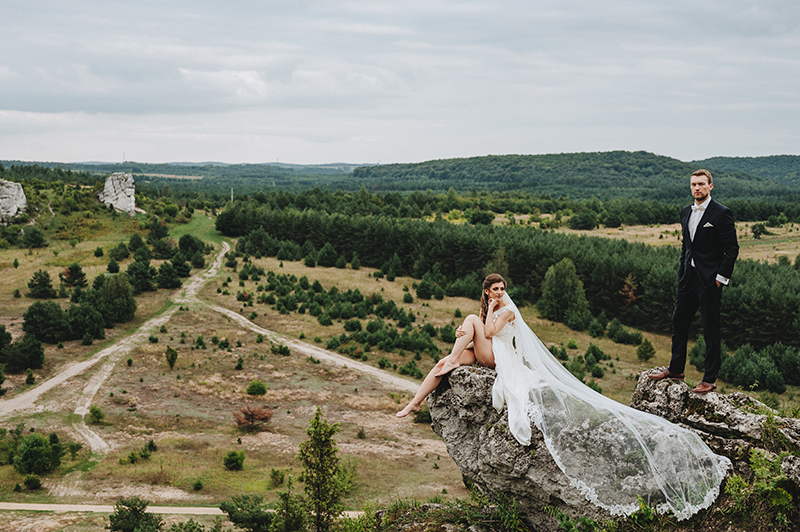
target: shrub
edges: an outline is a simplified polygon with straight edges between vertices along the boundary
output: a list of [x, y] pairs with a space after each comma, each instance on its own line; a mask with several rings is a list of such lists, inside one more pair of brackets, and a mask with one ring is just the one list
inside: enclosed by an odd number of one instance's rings
[[25, 476], [23, 483], [28, 490], [33, 491], [37, 490], [41, 488], [41, 480], [39, 476], [35, 474], [29, 474]]
[[199, 491], [203, 489], [204, 486], [202, 481], [198, 479], [194, 481], [192, 486], [195, 491]]
[[226, 470], [233, 471], [238, 471], [243, 469], [243, 463], [245, 459], [245, 455], [244, 451], [229, 451], [223, 459], [223, 464]]
[[267, 390], [265, 383], [260, 380], [254, 380], [247, 386], [246, 391], [247, 395], [261, 396], [266, 394]]
[[638, 346], [637, 351], [637, 358], [645, 363], [655, 357], [656, 352], [654, 347], [648, 339], [644, 339], [642, 343]]
[[338, 337], [333, 337], [328, 341], [326, 345], [326, 349], [330, 350], [334, 350], [340, 346], [340, 342]]
[[63, 452], [59, 447], [59, 451], [54, 453], [50, 439], [39, 433], [33, 433], [24, 437], [18, 447], [16, 453], [13, 458], [13, 465], [16, 471], [22, 474], [41, 474], [51, 471], [60, 465], [60, 457], [59, 452]]
[[360, 319], [350, 319], [343, 323], [344, 330], [350, 332], [358, 332], [362, 331], [362, 325]]
[[165, 358], [171, 371], [173, 369], [178, 357], [178, 351], [174, 349], [167, 345], [165, 353]]
[[576, 349], [579, 347], [574, 339], [570, 339], [568, 342], [567, 347], [569, 349]]
[[456, 338], [455, 331], [452, 326], [448, 325], [444, 325], [446, 326], [441, 327], [439, 331], [440, 337], [442, 341], [448, 344], [454, 343]]
[[406, 292], [403, 296], [403, 302], [406, 303], [413, 303], [413, 297], [410, 293]]
[[280, 470], [272, 468], [270, 472], [270, 482], [273, 487], [277, 487], [283, 485], [285, 481], [285, 472]]
[[[228, 519], [238, 528], [252, 532], [269, 532], [273, 518], [273, 514], [267, 511], [266, 506], [262, 497], [255, 495], [243, 495], [241, 496], [233, 496], [230, 501], [224, 501], [218, 506], [222, 511], [228, 514]], [[302, 530], [300, 529], [290, 529], [293, 530]]]
[[589, 324], [588, 329], [589, 333], [592, 337], [597, 338], [601, 337], [604, 333], [603, 328], [599, 321], [594, 317]]
[[271, 344], [270, 349], [273, 354], [285, 356], [289, 356], [291, 353], [289, 347], [283, 344]]
[[95, 424], [101, 423], [105, 416], [100, 407], [96, 405], [91, 405], [89, 409], [90, 418], [92, 423]]
[[150, 343], [158, 343], [159, 339], [158, 337], [154, 335], [150, 335], [148, 339]]
[[130, 498], [122, 498], [118, 499], [115, 505], [113, 513], [109, 515], [109, 524], [106, 529], [113, 532], [160, 531], [163, 525], [159, 514], [149, 513], [145, 513], [149, 502], [135, 496]]

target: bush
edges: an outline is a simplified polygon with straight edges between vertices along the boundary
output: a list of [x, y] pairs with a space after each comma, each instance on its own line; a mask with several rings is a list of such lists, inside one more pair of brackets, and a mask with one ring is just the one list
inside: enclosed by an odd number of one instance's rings
[[448, 325], [444, 325], [446, 326], [441, 327], [439, 331], [440, 337], [442, 341], [448, 344], [454, 343], [456, 339], [455, 332], [452, 326]]
[[637, 349], [637, 358], [645, 363], [655, 357], [656, 352], [654, 347], [648, 339], [644, 339]]
[[203, 489], [204, 486], [202, 481], [198, 479], [199, 480], [195, 480], [192, 486], [195, 491], [199, 491]]
[[255, 495], [243, 495], [241, 496], [233, 496], [230, 501], [224, 501], [220, 503], [219, 508], [228, 515], [228, 519], [238, 528], [251, 532], [269, 532], [273, 518], [273, 514], [267, 511], [266, 506], [262, 497]]
[[413, 303], [414, 298], [413, 297], [410, 293], [406, 292], [403, 296], [403, 302], [406, 303]]
[[284, 356], [290, 356], [291, 352], [289, 347], [283, 344], [271, 344], [270, 349], [273, 354]]
[[13, 465], [16, 471], [22, 474], [42, 474], [51, 471], [60, 465], [60, 456], [54, 452], [50, 439], [39, 433], [32, 433], [23, 438], [13, 458]]
[[247, 386], [246, 391], [247, 395], [257, 396], [261, 396], [266, 394], [267, 390], [266, 384], [260, 380], [254, 380]]
[[91, 423], [96, 424], [100, 423], [105, 418], [104, 414], [99, 406], [95, 405], [91, 405], [89, 409], [90, 419], [91, 419]]
[[589, 323], [588, 330], [590, 335], [595, 338], [599, 338], [603, 335], [604, 331], [602, 326], [599, 321], [595, 318]]
[[28, 490], [33, 491], [37, 490], [41, 488], [41, 480], [39, 476], [35, 474], [29, 474], [25, 476], [23, 483]]
[[238, 471], [243, 469], [243, 463], [245, 459], [245, 455], [244, 451], [229, 451], [223, 459], [223, 464], [226, 470], [233, 471]]
[[105, 528], [112, 532], [160, 531], [163, 525], [160, 515], [152, 513], [145, 513], [149, 502], [136, 496], [130, 498], [122, 498], [118, 499], [115, 505], [113, 513], [109, 515], [109, 525]]
[[362, 324], [360, 320], [356, 319], [351, 319], [344, 322], [343, 326], [345, 331], [352, 332], [358, 332], [362, 331]]
[[615, 318], [609, 323], [606, 333], [609, 338], [616, 343], [631, 345], [638, 345], [642, 343], [642, 335], [640, 331], [629, 332], [624, 329], [619, 319]]
[[277, 487], [283, 485], [285, 481], [285, 472], [280, 470], [272, 468], [270, 472], [270, 482], [273, 487]]
[[326, 345], [326, 349], [330, 350], [334, 350], [340, 346], [340, 341], [338, 337], [333, 337], [328, 341]]
[[44, 366], [45, 357], [41, 342], [30, 334], [26, 333], [21, 340], [15, 342], [9, 345], [2, 351], [5, 358], [5, 370], [10, 373], [18, 373], [28, 369], [40, 369]]

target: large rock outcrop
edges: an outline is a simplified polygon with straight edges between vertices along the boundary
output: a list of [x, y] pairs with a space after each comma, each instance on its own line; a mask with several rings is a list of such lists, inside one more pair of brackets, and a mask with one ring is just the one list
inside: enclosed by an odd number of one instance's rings
[[0, 221], [7, 222], [27, 209], [27, 201], [21, 184], [0, 179]]
[[130, 216], [135, 216], [135, 181], [131, 174], [120, 172], [116, 172], [107, 177], [105, 183], [103, 190], [97, 192], [97, 196], [102, 202], [120, 211], [126, 212]]
[[[433, 430], [444, 439], [449, 453], [465, 477], [489, 494], [501, 493], [514, 498], [535, 530], [543, 532], [560, 530], [558, 521], [542, 509], [546, 506], [553, 507], [573, 518], [584, 517], [602, 521], [613, 518], [609, 513], [591, 504], [573, 487], [554, 462], [539, 431], [534, 426], [531, 445], [522, 447], [507, 430], [507, 410], [497, 413], [492, 406], [492, 388], [496, 375], [494, 370], [470, 366], [454, 370], [428, 398]], [[771, 417], [760, 413], [770, 409], [741, 392], [728, 395], [713, 393], [702, 396], [690, 394], [687, 384], [671, 381], [657, 382], [641, 377], [630, 406], [667, 418], [696, 432], [714, 451], [731, 459], [736, 471], [748, 471], [748, 450], [756, 448], [774, 451], [771, 441], [778, 439], [783, 446], [800, 447], [800, 420]], [[787, 477], [800, 487], [800, 458], [789, 456], [780, 464]]]

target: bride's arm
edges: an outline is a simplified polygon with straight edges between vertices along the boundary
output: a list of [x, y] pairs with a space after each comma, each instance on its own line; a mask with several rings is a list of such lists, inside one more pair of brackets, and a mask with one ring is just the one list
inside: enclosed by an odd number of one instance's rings
[[515, 315], [510, 309], [507, 311], [500, 314], [496, 320], [492, 320], [495, 303], [493, 300], [489, 305], [489, 308], [487, 312], [487, 320], [484, 328], [485, 338], [490, 339], [495, 335], [499, 333], [508, 322], [514, 319]]

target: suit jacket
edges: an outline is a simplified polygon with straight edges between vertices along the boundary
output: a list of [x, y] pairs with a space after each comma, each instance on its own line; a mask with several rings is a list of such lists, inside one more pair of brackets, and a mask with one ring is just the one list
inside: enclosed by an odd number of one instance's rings
[[733, 215], [730, 209], [718, 203], [711, 199], [707, 208], [700, 220], [693, 241], [690, 237], [688, 221], [692, 212], [691, 205], [684, 207], [681, 212], [681, 220], [683, 239], [678, 276], [678, 284], [685, 285], [688, 281], [688, 276], [693, 258], [698, 275], [705, 285], [709, 287], [715, 286], [716, 275], [719, 274], [727, 279], [731, 277], [739, 249]]

